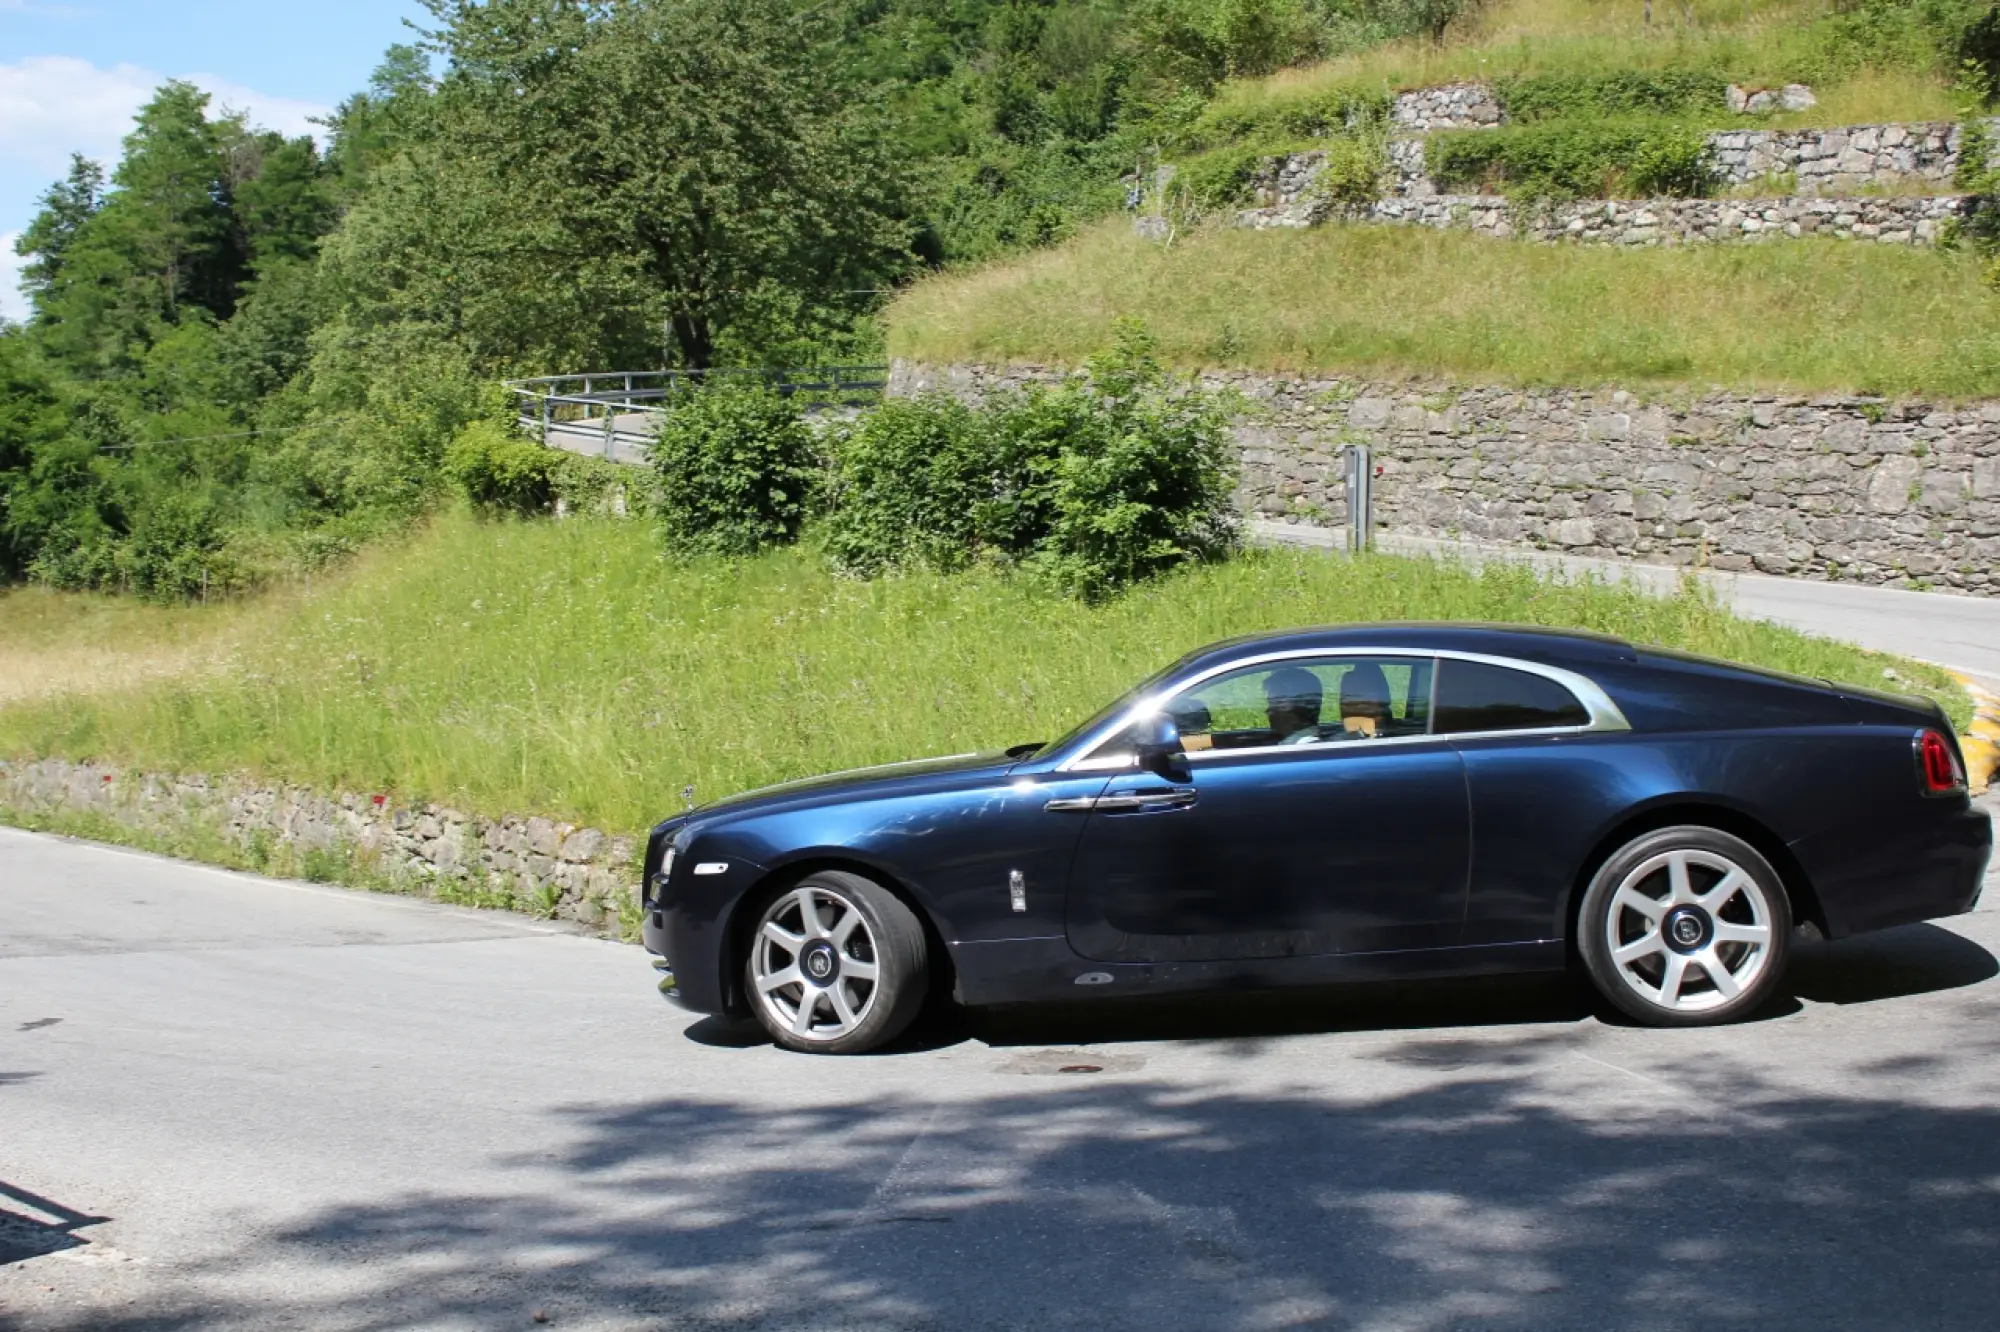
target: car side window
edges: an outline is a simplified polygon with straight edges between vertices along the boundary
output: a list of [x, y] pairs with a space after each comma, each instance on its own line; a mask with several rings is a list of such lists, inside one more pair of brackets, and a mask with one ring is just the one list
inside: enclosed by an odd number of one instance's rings
[[1163, 705], [1178, 725], [1187, 752], [1297, 745], [1345, 743], [1428, 733], [1433, 663], [1428, 657], [1368, 657], [1342, 656], [1267, 662], [1223, 674], [1174, 696]]
[[1587, 710], [1566, 687], [1544, 676], [1484, 663], [1445, 659], [1439, 663], [1434, 731], [1443, 734], [1524, 730], [1587, 725], [1591, 719]]

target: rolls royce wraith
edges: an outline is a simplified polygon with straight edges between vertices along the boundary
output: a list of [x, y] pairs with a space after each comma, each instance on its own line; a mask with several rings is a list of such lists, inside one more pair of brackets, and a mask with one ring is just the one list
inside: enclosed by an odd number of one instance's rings
[[669, 818], [653, 829], [643, 869], [643, 936], [679, 1002], [699, 1012], [754, 1016], [783, 1047], [850, 1054], [892, 1042], [932, 997], [979, 1005], [1580, 967], [1607, 1002], [1644, 1024], [1723, 1022], [1755, 1010], [1780, 985], [1795, 929], [1833, 938], [1971, 910], [1992, 845], [1989, 818], [1971, 804], [1954, 732], [1935, 702], [1779, 674], [1590, 634], [1495, 626], [1385, 624], [1331, 627], [1238, 638], [1185, 655], [1056, 741], [817, 777], [734, 796]]

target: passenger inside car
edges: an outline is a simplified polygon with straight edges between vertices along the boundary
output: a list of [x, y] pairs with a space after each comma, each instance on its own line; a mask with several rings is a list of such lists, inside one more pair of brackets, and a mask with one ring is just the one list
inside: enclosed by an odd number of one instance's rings
[[1319, 738], [1319, 722], [1323, 698], [1322, 686], [1317, 676], [1302, 667], [1288, 667], [1272, 671], [1264, 680], [1266, 711], [1271, 733], [1270, 744], [1307, 743]]

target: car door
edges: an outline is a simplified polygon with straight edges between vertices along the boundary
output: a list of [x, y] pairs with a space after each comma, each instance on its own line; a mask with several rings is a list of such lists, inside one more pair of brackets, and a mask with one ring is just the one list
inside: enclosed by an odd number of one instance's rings
[[[1162, 706], [1181, 722], [1186, 765], [1170, 775], [1121, 770], [1089, 807], [1056, 812], [1086, 819], [1069, 880], [1065, 930], [1075, 951], [1093, 960], [1135, 962], [1238, 960], [1440, 946], [1457, 942], [1464, 912], [1469, 853], [1469, 821], [1462, 760], [1449, 742], [1429, 735], [1431, 658], [1325, 653], [1257, 662], [1190, 683]], [[1389, 684], [1379, 718], [1361, 717], [1363, 698]], [[1309, 679], [1318, 685], [1318, 716], [1299, 726], [1311, 712]]]

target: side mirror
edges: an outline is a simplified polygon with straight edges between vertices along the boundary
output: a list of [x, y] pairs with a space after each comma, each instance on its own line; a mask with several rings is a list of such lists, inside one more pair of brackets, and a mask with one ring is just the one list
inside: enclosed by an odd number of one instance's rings
[[1157, 712], [1136, 722], [1133, 729], [1133, 748], [1137, 764], [1143, 769], [1162, 773], [1181, 766], [1186, 758], [1178, 726], [1174, 718], [1163, 712]]

